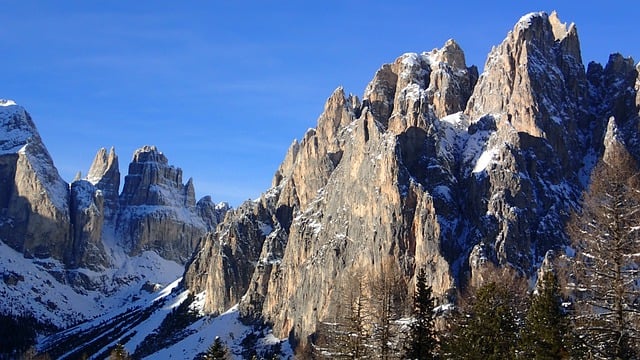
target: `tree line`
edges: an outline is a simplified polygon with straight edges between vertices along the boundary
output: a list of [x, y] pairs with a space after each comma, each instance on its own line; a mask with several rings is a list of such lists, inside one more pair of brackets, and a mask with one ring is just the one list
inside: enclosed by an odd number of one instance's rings
[[613, 144], [606, 157], [596, 165], [588, 188], [583, 197], [581, 208], [573, 213], [566, 230], [571, 243], [555, 260], [541, 268], [535, 286], [531, 289], [526, 279], [512, 270], [497, 271], [479, 287], [468, 287], [453, 307], [437, 307], [424, 267], [417, 270], [411, 298], [403, 295], [408, 287], [392, 259], [381, 265], [382, 269], [367, 277], [364, 271], [357, 271], [346, 279], [336, 293], [337, 310], [334, 316], [319, 323], [307, 353], [307, 357], [322, 359], [517, 359], [640, 359], [640, 174], [635, 160], [621, 144]]

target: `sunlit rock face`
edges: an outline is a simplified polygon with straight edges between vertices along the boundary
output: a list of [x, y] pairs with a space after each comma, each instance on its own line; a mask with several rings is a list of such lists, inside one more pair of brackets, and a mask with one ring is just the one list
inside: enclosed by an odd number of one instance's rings
[[108, 221], [113, 221], [119, 208], [120, 174], [118, 157], [115, 152], [115, 148], [111, 148], [108, 154], [105, 148], [101, 148], [97, 153], [87, 175], [86, 180], [95, 186], [101, 193], [105, 203], [104, 208], [105, 213], [104, 216]]
[[335, 291], [347, 274], [376, 275], [390, 258], [411, 285], [417, 268], [424, 265], [432, 288], [442, 301], [448, 301], [458, 287], [484, 282], [496, 269], [507, 268], [514, 273], [533, 277], [551, 250], [560, 250], [566, 245], [565, 224], [571, 211], [577, 208], [593, 167], [614, 139], [640, 157], [637, 137], [640, 81], [633, 60], [614, 53], [606, 66], [592, 63], [584, 70], [576, 26], [563, 24], [556, 14], [532, 13], [521, 18], [503, 41], [490, 52], [482, 74], [465, 62], [463, 51], [454, 41], [448, 41], [442, 48], [420, 54], [405, 54], [378, 69], [361, 100], [339, 88], [327, 100], [316, 128], [308, 130], [300, 141], [294, 141], [275, 175], [272, 187], [259, 200], [246, 204], [225, 218], [216, 231], [206, 238], [186, 274], [187, 287], [197, 292], [206, 292], [205, 310], [218, 313], [239, 301], [243, 315], [273, 323], [277, 336], [292, 336], [302, 341], [315, 331], [316, 322], [331, 318], [336, 312]]

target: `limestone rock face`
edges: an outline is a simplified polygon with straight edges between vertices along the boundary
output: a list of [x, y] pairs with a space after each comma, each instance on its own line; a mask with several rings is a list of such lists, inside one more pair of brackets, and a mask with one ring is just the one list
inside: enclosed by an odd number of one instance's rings
[[145, 146], [134, 153], [120, 198], [120, 202], [116, 225], [116, 235], [131, 255], [135, 255], [147, 250], [153, 250], [163, 257], [181, 263], [186, 263], [190, 258], [199, 240], [212, 225], [206, 223], [198, 214], [196, 206], [194, 185], [190, 178], [186, 184], [182, 184], [182, 170], [168, 164], [166, 156], [153, 146]]
[[[397, 263], [408, 277], [412, 276], [417, 261], [431, 264], [433, 284], [444, 293], [454, 286], [444, 254], [452, 244], [440, 244], [440, 232], [452, 233], [459, 230], [443, 229], [435, 221], [438, 207], [450, 217], [455, 206], [444, 190], [434, 197], [425, 188], [435, 188], [452, 177], [454, 158], [434, 159], [433, 165], [442, 165], [442, 169], [427, 170], [422, 154], [429, 151], [445, 151], [445, 145], [428, 136], [448, 132], [448, 125], [436, 126], [430, 122], [437, 121], [433, 107], [440, 113], [447, 114], [463, 109], [475, 81], [473, 70], [466, 67], [463, 53], [452, 40], [442, 49], [421, 55], [407, 54], [378, 71], [362, 101], [338, 88], [328, 99], [316, 129], [309, 130], [301, 141], [293, 143], [275, 176], [272, 189], [250, 207], [230, 213], [219, 227], [215, 236], [209, 236], [188, 271], [187, 282], [192, 290], [208, 292], [205, 309], [214, 312], [223, 311], [242, 297], [241, 310], [246, 317], [263, 317], [288, 332], [294, 324], [301, 333], [310, 333], [318, 319], [331, 314], [334, 305], [330, 296], [336, 276], [362, 266], [374, 273], [387, 256], [397, 256]], [[259, 224], [268, 224], [269, 233], [260, 235], [257, 230]], [[286, 298], [297, 304], [295, 309], [287, 305]], [[250, 247], [257, 245], [263, 249], [259, 252]], [[452, 77], [461, 83], [443, 79]]]
[[[227, 212], [224, 220], [219, 226], [215, 233], [208, 233], [202, 242], [201, 247], [193, 262], [189, 265], [185, 275], [185, 281], [189, 288], [196, 293], [207, 291], [205, 306], [208, 312], [217, 313], [225, 312], [230, 306], [238, 303], [246, 292], [255, 271], [281, 258], [281, 250], [285, 245], [280, 245], [280, 253], [273, 253], [261, 256], [265, 243], [273, 243], [276, 236], [282, 229], [276, 228], [277, 221], [274, 214], [267, 209], [274, 209], [274, 204], [263, 198], [259, 201], [251, 202], [246, 202], [236, 209]], [[286, 241], [286, 237], [277, 239]]]
[[97, 153], [87, 175], [87, 181], [92, 184], [101, 191], [104, 203], [105, 218], [111, 221], [114, 217], [118, 210], [119, 206], [120, 176], [118, 157], [115, 152], [115, 148], [111, 148], [108, 154], [105, 148], [101, 148]]
[[196, 202], [197, 214], [202, 218], [207, 227], [207, 232], [211, 232], [215, 231], [217, 225], [223, 220], [225, 215], [231, 208], [229, 204], [225, 202], [215, 204], [212, 200], [211, 196], [205, 196]]
[[461, 48], [452, 40], [442, 48], [420, 54], [406, 54], [379, 68], [361, 100], [339, 88], [329, 97], [315, 129], [308, 130], [300, 142], [294, 141], [273, 179], [272, 187], [259, 199], [227, 214], [214, 233], [207, 235], [186, 274], [187, 287], [197, 292], [206, 292], [205, 311], [220, 312], [239, 301], [242, 315], [272, 323], [277, 336], [293, 336], [302, 340], [315, 331], [316, 322], [332, 318], [336, 310], [335, 291], [348, 273], [375, 275], [391, 260], [410, 284], [417, 268], [425, 265], [430, 285], [444, 303], [457, 287], [482, 283], [490, 273], [502, 269], [533, 278], [550, 251], [560, 251], [566, 242], [564, 227], [568, 214], [579, 206], [579, 200], [596, 160], [606, 154], [607, 138], [622, 139], [625, 146], [637, 148], [639, 74], [632, 60], [613, 55], [606, 67], [590, 63], [588, 72], [584, 72], [576, 26], [563, 24], [556, 14], [534, 13], [524, 16], [501, 44], [491, 51], [482, 76], [466, 64]]
[[69, 258], [71, 241], [69, 207], [69, 187], [60, 177], [47, 150], [42, 141], [29, 114], [21, 107], [10, 101], [0, 100], [0, 238], [10, 246], [28, 257], [32, 256], [44, 258], [53, 257], [67, 262]]
[[467, 67], [462, 49], [452, 40], [448, 40], [443, 48], [420, 54], [411, 53], [401, 56], [392, 64], [384, 65], [376, 74], [373, 80], [368, 86], [365, 92], [364, 103], [369, 109], [373, 118], [384, 127], [398, 134], [410, 126], [426, 127], [430, 119], [443, 117], [464, 110], [478, 77], [476, 66]]
[[109, 263], [102, 241], [102, 236], [103, 226], [105, 219], [105, 200], [102, 192], [89, 182], [84, 180], [76, 180], [71, 185], [71, 197], [70, 204], [73, 245], [70, 268], [82, 267], [97, 271], [101, 270], [107, 267]]
[[485, 65], [485, 71], [480, 77], [465, 111], [472, 120], [476, 120], [486, 114], [499, 115], [506, 125], [537, 138], [544, 138], [552, 145], [565, 166], [576, 162], [568, 152], [577, 146], [570, 141], [576, 138], [576, 119], [581, 118], [586, 107], [587, 85], [580, 54], [576, 25], [571, 24], [568, 29], [557, 18], [555, 14], [548, 16], [544, 13], [533, 13], [522, 17], [503, 42], [492, 50]]

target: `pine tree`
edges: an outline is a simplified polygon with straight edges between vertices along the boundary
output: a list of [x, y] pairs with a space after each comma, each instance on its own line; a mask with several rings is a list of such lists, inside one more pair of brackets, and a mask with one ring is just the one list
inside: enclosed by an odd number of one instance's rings
[[544, 274], [537, 294], [532, 296], [531, 304], [526, 315], [525, 325], [521, 332], [520, 349], [521, 355], [528, 359], [544, 360], [567, 359], [571, 356], [569, 352], [571, 346], [570, 337], [570, 328], [566, 313], [562, 308], [561, 300], [557, 278], [553, 272], [547, 270]]
[[118, 343], [110, 353], [109, 359], [112, 360], [130, 360], [131, 358], [129, 354], [122, 344]]
[[576, 329], [582, 340], [582, 344], [591, 357], [606, 359], [630, 359], [639, 357], [638, 345], [640, 341], [640, 307], [638, 303], [640, 296], [640, 177], [635, 161], [622, 144], [616, 142], [611, 144], [606, 157], [594, 169], [588, 191], [584, 196], [581, 212], [574, 214], [568, 228], [568, 232], [576, 252], [573, 262], [575, 283], [573, 287], [576, 306], [574, 317]]
[[424, 268], [420, 268], [416, 276], [416, 287], [414, 291], [413, 302], [413, 314], [414, 320], [410, 326], [409, 342], [406, 356], [410, 359], [437, 359], [438, 345], [435, 329], [434, 299], [432, 295], [432, 288], [426, 284], [426, 272]]
[[226, 348], [220, 338], [216, 337], [212, 345], [208, 349], [203, 358], [205, 360], [222, 360], [228, 358], [228, 353]]
[[521, 279], [516, 279], [505, 274], [495, 274], [495, 279], [470, 292], [466, 297], [466, 303], [461, 304], [451, 320], [451, 327], [442, 341], [443, 357], [449, 359], [508, 360], [516, 358], [516, 353], [518, 341], [518, 330], [524, 316], [526, 285]]

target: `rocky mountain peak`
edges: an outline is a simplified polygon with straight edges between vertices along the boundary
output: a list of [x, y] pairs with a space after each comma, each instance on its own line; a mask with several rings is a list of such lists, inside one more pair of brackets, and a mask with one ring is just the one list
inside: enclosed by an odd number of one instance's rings
[[154, 162], [162, 164], [168, 164], [168, 160], [164, 154], [158, 150], [156, 146], [152, 145], [146, 145], [134, 151], [132, 163], [137, 163]]
[[454, 40], [448, 40], [442, 48], [419, 54], [415, 53], [407, 53], [399, 57], [391, 64], [383, 65], [366, 88], [363, 104], [376, 122], [396, 133], [400, 133], [410, 127], [416, 127], [427, 128], [429, 123], [435, 118], [443, 117], [460, 111], [464, 109], [478, 77], [476, 66], [467, 68], [463, 51]]
[[112, 147], [108, 153], [105, 148], [99, 149], [89, 170], [87, 177], [88, 181], [95, 185], [101, 181], [105, 176], [111, 177], [114, 172], [119, 172], [118, 158], [115, 152], [115, 148]]
[[505, 121], [499, 123], [537, 138], [544, 138], [552, 145], [563, 163], [568, 164], [572, 162], [568, 149], [574, 146], [571, 142], [575, 141], [577, 122], [586, 117], [584, 113], [587, 106], [586, 101], [588, 89], [584, 67], [581, 61], [580, 50], [576, 27], [572, 25], [567, 29], [560, 21], [555, 13], [550, 16], [543, 12], [524, 15], [500, 45], [492, 49], [485, 64], [485, 71], [480, 77], [466, 108], [465, 112], [473, 122], [484, 116], [490, 114]]
[[457, 43], [454, 39], [447, 40], [442, 48], [432, 51], [432, 58], [438, 63], [442, 63], [447, 64], [451, 67], [457, 70], [465, 70], [467, 67], [464, 53], [461, 47]]
[[26, 256], [51, 257], [67, 261], [69, 254], [69, 189], [67, 184], [60, 176], [29, 114], [12, 100], [1, 100], [0, 105], [0, 180], [0, 208], [4, 210], [0, 216], [0, 237], [6, 243]]
[[276, 175], [272, 187], [258, 200], [229, 213], [214, 233], [207, 236], [185, 277], [187, 286], [195, 292], [206, 291], [205, 311], [220, 312], [239, 301], [242, 314], [274, 324], [274, 332], [280, 336], [293, 335], [302, 339], [313, 332], [318, 322], [335, 317], [336, 299], [330, 296], [345, 274], [354, 273], [375, 276], [388, 255], [410, 282], [418, 267], [427, 264], [428, 281], [443, 300], [459, 287], [483, 282], [497, 268], [508, 268], [527, 277], [533, 275], [549, 250], [562, 248], [566, 237], [563, 230], [569, 213], [577, 208], [595, 158], [606, 152], [607, 142], [633, 144], [621, 119], [637, 119], [638, 72], [628, 60], [613, 57], [607, 67], [591, 65], [588, 77], [582, 63], [576, 25], [562, 23], [556, 14], [537, 13], [522, 16], [501, 44], [491, 50], [481, 77], [475, 67], [468, 67], [461, 47], [453, 40], [429, 52], [404, 54], [378, 69], [360, 101], [339, 88], [329, 97], [315, 129], [309, 129], [300, 142], [294, 141]]
[[182, 169], [169, 165], [167, 157], [154, 146], [144, 146], [134, 152], [125, 181], [122, 193], [120, 198], [121, 206], [136, 205], [164, 205], [173, 206], [177, 204], [195, 204], [195, 193], [192, 185], [182, 183]]
[[23, 107], [19, 106], [12, 100], [8, 100], [0, 99], [0, 125], [3, 130], [2, 136], [0, 139], [0, 152], [5, 153], [17, 153], [24, 146], [30, 142], [41, 142], [40, 137], [31, 118]]
[[553, 11], [549, 17], [549, 21], [551, 25], [555, 40], [559, 42], [563, 50], [562, 53], [570, 55], [580, 63], [582, 63], [582, 59], [577, 28], [573, 22], [567, 27], [567, 23], [562, 23], [559, 18], [557, 12]]
[[87, 181], [94, 185], [97, 189], [101, 191], [104, 202], [105, 219], [112, 220], [112, 218], [117, 211], [119, 204], [120, 176], [118, 157], [113, 146], [108, 153], [105, 148], [99, 149], [89, 170], [87, 177]]
[[186, 184], [182, 184], [182, 170], [169, 164], [167, 157], [154, 146], [145, 146], [135, 151], [120, 196], [120, 205], [116, 225], [116, 231], [126, 247], [134, 255], [146, 250], [154, 250], [163, 257], [184, 264], [191, 256], [200, 238], [207, 231], [214, 229], [225, 210], [216, 210], [206, 201], [201, 202], [200, 207], [196, 207], [194, 181], [190, 178]]

